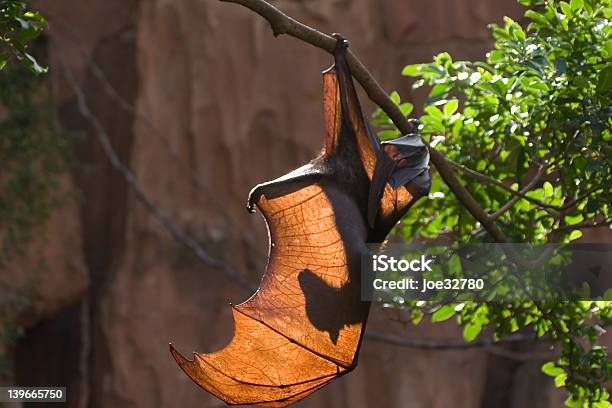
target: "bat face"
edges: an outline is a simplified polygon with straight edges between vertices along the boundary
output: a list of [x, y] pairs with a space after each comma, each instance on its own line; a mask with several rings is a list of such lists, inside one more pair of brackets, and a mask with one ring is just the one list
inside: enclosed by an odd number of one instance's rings
[[414, 201], [429, 190], [428, 153], [419, 135], [409, 135], [392, 141], [381, 143], [362, 113], [345, 55], [348, 42], [337, 35], [338, 42], [335, 54], [335, 65], [324, 73], [324, 112], [326, 136], [324, 153], [313, 161], [280, 178], [256, 186], [251, 192], [248, 203], [249, 211], [257, 206], [267, 222], [271, 248], [267, 267], [259, 289], [250, 299], [234, 308], [235, 332], [233, 339], [222, 351], [209, 354], [194, 353], [194, 360], [187, 360], [171, 346], [173, 357], [188, 376], [201, 387], [229, 404], [248, 404], [276, 407], [288, 406], [355, 368], [370, 304], [361, 300], [360, 261], [367, 251], [366, 243], [383, 241], [390, 230]]

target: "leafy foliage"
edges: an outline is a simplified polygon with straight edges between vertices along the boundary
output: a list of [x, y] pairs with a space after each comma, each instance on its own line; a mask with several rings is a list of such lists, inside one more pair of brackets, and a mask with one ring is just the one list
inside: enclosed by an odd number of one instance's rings
[[[410, 65], [404, 68], [403, 74], [417, 78], [414, 87], [429, 86], [431, 90], [423, 111], [421, 133], [450, 159], [465, 167], [455, 166], [464, 185], [493, 217], [507, 236], [514, 242], [568, 242], [580, 237], [584, 228], [610, 224], [612, 196], [612, 135], [611, 131], [612, 45], [610, 19], [612, 13], [610, 0], [574, 0], [567, 2], [520, 0], [521, 4], [531, 7], [524, 15], [531, 21], [526, 29], [507, 17], [503, 26], [491, 25], [496, 47], [488, 53], [486, 62], [454, 61], [448, 53], [441, 53], [430, 63]], [[497, 339], [520, 330], [532, 330], [537, 337], [548, 337], [562, 345], [561, 359], [543, 365], [543, 372], [554, 377], [555, 385], [570, 392], [566, 405], [572, 407], [609, 407], [609, 396], [602, 384], [612, 378], [612, 368], [606, 349], [596, 342], [612, 318], [612, 303], [603, 300], [594, 302], [569, 302], [545, 304], [533, 301], [512, 304], [466, 303], [439, 306], [418, 302], [392, 306], [408, 309], [417, 324], [426, 312], [433, 312], [432, 321], [444, 321], [454, 316], [463, 327], [466, 341], [472, 341], [487, 326]], [[490, 237], [458, 202], [436, 174], [429, 200], [421, 201], [403, 220], [397, 232], [408, 239], [415, 237], [465, 242], [489, 241]], [[381, 139], [399, 136], [388, 117], [380, 110], [374, 114], [374, 123], [381, 128]], [[409, 115], [413, 105], [401, 103], [400, 95], [395, 92], [390, 97]]]
[[21, 0], [0, 0], [0, 70], [4, 68], [8, 62], [11, 56], [13, 56], [34, 73], [39, 74], [46, 72], [47, 69], [39, 65], [36, 59], [29, 53], [30, 43], [39, 36], [47, 24], [45, 18], [38, 13], [28, 10], [25, 1]]
[[54, 207], [65, 195], [59, 183], [59, 176], [67, 167], [69, 156], [69, 136], [57, 131], [52, 119], [52, 111], [44, 78], [32, 76], [26, 68], [20, 65], [5, 68], [0, 74], [0, 183], [0, 267], [13, 255], [22, 251], [24, 244], [40, 231], [40, 226]]
[[[22, 253], [25, 244], [41, 231], [41, 226], [51, 211], [65, 195], [59, 185], [59, 175], [67, 169], [69, 145], [67, 135], [57, 132], [52, 119], [52, 108], [49, 102], [47, 85], [41, 77], [31, 75], [47, 72], [30, 53], [33, 43], [46, 25], [45, 19], [37, 13], [28, 11], [24, 1], [0, 0], [0, 268], [4, 267], [13, 255]], [[17, 318], [30, 306], [41, 271], [45, 268], [44, 260], [40, 259], [27, 284], [14, 293], [7, 281], [0, 281], [0, 343], [4, 352], [0, 352], [0, 384], [9, 385], [11, 381], [12, 361], [9, 352], [23, 334], [23, 327], [18, 324]], [[12, 55], [20, 64], [9, 64]]]

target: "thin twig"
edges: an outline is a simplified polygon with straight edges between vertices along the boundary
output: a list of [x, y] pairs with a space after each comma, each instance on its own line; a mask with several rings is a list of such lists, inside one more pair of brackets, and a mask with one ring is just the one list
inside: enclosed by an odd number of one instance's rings
[[89, 108], [83, 90], [79, 87], [67, 66], [62, 63], [64, 76], [75, 94], [79, 112], [92, 126], [97, 139], [101, 145], [105, 154], [113, 167], [122, 174], [125, 180], [131, 187], [138, 199], [176, 240], [191, 250], [202, 262], [211, 267], [219, 270], [238, 285], [250, 291], [257, 290], [254, 285], [232, 268], [229, 264], [212, 257], [200, 246], [198, 242], [177, 225], [171, 218], [150, 199], [135, 176], [127, 166], [123, 164], [113, 147], [105, 130]]
[[558, 227], [555, 231], [561, 231], [581, 229], [594, 228], [606, 227], [610, 227], [611, 223], [612, 223], [612, 219], [608, 219], [598, 222], [595, 218], [576, 224], [566, 225]]
[[529, 191], [524, 191], [525, 189], [518, 191], [498, 180], [469, 168], [461, 164], [452, 161], [448, 161], [449, 165], [454, 168], [463, 172], [475, 180], [494, 185], [500, 187], [514, 196], [524, 199], [541, 208], [560, 212], [572, 208], [591, 194], [603, 188], [601, 187], [594, 187], [583, 193], [582, 195], [568, 203], [561, 206], [557, 206], [545, 203], [539, 200], [525, 195]]
[[494, 185], [503, 189], [508, 192], [514, 196], [524, 199], [539, 207], [553, 209], [557, 209], [557, 207], [552, 205], [547, 204], [537, 199], [535, 199], [526, 195], [526, 192], [522, 191], [517, 191], [512, 188], [501, 181], [486, 175], [473, 170], [461, 164], [454, 162], [449, 162], [450, 166], [456, 169], [461, 171], [475, 180]]
[[[498, 210], [494, 213], [490, 215], [492, 219], [497, 219], [506, 212], [510, 210], [518, 201], [522, 199], [522, 195], [523, 196], [538, 184], [545, 173], [547, 167], [544, 165], [540, 165], [537, 173], [530, 182], [507, 202]], [[548, 211], [552, 211], [549, 208]]]
[[595, 186], [585, 192], [579, 196], [575, 199], [566, 204], [563, 205], [558, 208], [559, 211], [565, 211], [571, 209], [588, 197], [599, 190], [603, 190], [603, 187], [597, 186]]

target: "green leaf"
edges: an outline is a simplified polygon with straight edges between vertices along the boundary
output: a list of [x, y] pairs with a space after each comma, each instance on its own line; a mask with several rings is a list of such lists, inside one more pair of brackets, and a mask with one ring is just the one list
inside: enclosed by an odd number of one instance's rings
[[557, 375], [554, 379], [555, 386], [558, 388], [565, 386], [567, 377], [567, 375], [566, 373], [562, 373], [564, 374]]
[[476, 323], [468, 323], [464, 328], [463, 335], [464, 339], [469, 342], [473, 340], [478, 336], [481, 331], [482, 327], [480, 324]]
[[541, 371], [545, 374], [552, 377], [556, 377], [563, 374], [567, 374], [563, 368], [559, 367], [553, 362], [548, 362], [544, 364], [543, 364], [541, 368]]
[[447, 118], [451, 116], [457, 111], [458, 107], [458, 100], [454, 99], [452, 99], [447, 102], [443, 109], [444, 114]]
[[567, 2], [561, 0], [560, 5], [564, 14], [569, 18], [570, 18], [574, 15], [573, 14], [571, 7]]
[[[444, 134], [446, 130], [441, 118], [434, 116], [430, 115], [426, 115], [421, 117], [421, 121], [423, 122], [423, 133], [427, 134], [436, 132], [440, 134]], [[436, 107], [430, 106], [434, 109]]]
[[537, 79], [527, 84], [530, 89], [543, 91], [546, 92], [550, 90], [550, 89], [547, 84], [544, 81]]
[[549, 23], [545, 16], [533, 10], [527, 10], [525, 14], [525, 16], [529, 18], [535, 22], [539, 23], [540, 25], [547, 26], [549, 25]]
[[585, 219], [584, 218], [583, 214], [578, 214], [572, 216], [570, 215], [566, 216], [565, 219], [566, 224], [571, 225], [573, 225], [581, 222]]
[[21, 50], [25, 49], [27, 43], [37, 37], [40, 33], [40, 29], [34, 26], [20, 31], [13, 39], [14, 44], [17, 49]]
[[399, 106], [400, 110], [404, 116], [408, 116], [413, 110], [414, 106], [412, 103], [406, 102], [404, 103], [403, 103]]
[[414, 326], [418, 325], [422, 320], [424, 314], [423, 313], [420, 309], [414, 309], [411, 314], [411, 319]]
[[574, 13], [582, 9], [584, 5], [583, 0], [571, 0], [570, 2], [570, 6], [571, 8]]
[[475, 63], [474, 61], [474, 65], [488, 72], [488, 73], [495, 74], [495, 69], [490, 65], [484, 62], [480, 61], [476, 61]]
[[390, 99], [397, 105], [399, 104], [401, 100], [400, 97], [399, 93], [396, 91], [392, 91], [390, 95]]
[[604, 50], [606, 54], [608, 57], [612, 57], [612, 40], [607, 40], [604, 46]]
[[576, 240], [582, 237], [583, 235], [582, 231], [578, 230], [573, 230], [575, 231], [572, 231], [569, 237], [570, 242], [571, 241]]
[[36, 74], [41, 74], [45, 73], [49, 70], [40, 66], [34, 57], [27, 53], [23, 53], [25, 57], [24, 62], [29, 69]]
[[445, 52], [441, 52], [443, 53], [440, 53], [434, 57], [434, 61], [439, 65], [445, 67], [451, 66], [449, 65], [452, 64], [452, 58], [449, 53]]
[[445, 305], [438, 309], [432, 314], [431, 319], [432, 322], [439, 322], [447, 320], [452, 317], [456, 313], [455, 308], [455, 306], [451, 304], [447, 305]]
[[[567, 70], [567, 63], [565, 59], [559, 57], [554, 60], [554, 62], [555, 68], [558, 74], [562, 74], [566, 72]], [[545, 90], [548, 90], [548, 86], [547, 89]]]
[[545, 197], [549, 198], [553, 197], [554, 190], [553, 185], [549, 182], [547, 181], [543, 183], [544, 195]]
[[565, 400], [565, 405], [570, 408], [584, 408], [584, 402], [582, 398], [574, 398], [572, 395]]
[[449, 90], [449, 85], [445, 84], [438, 84], [433, 87], [430, 92], [427, 101], [428, 104], [433, 104], [444, 99], [446, 95]]
[[430, 105], [426, 107], [425, 107], [424, 111], [433, 117], [440, 119], [444, 119], [444, 115], [437, 107]]
[[504, 58], [505, 54], [504, 51], [500, 50], [496, 50], [489, 52], [487, 55], [488, 60], [490, 63], [494, 63], [500, 61]]
[[422, 64], [412, 64], [414, 65], [409, 65], [404, 67], [402, 71], [402, 75], [407, 76], [420, 76], [422, 73]]
[[606, 94], [612, 86], [612, 64], [608, 64], [605, 68], [603, 68], [599, 75], [597, 86], [597, 92], [602, 95]]

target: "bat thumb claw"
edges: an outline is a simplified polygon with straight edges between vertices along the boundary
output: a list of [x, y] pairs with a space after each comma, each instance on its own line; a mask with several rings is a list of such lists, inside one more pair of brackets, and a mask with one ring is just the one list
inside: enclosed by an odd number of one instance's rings
[[413, 128], [413, 133], [418, 133], [419, 128], [422, 124], [422, 121], [419, 120], [414, 118], [409, 118], [408, 121], [412, 126]]
[[255, 205], [254, 203], [249, 201], [250, 202], [247, 202], [246, 208], [249, 213], [251, 213], [251, 214], [256, 212], [255, 209]]

